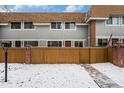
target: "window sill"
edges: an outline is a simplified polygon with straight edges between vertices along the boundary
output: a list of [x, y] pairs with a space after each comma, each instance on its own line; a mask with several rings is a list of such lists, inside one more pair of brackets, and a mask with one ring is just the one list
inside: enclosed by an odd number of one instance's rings
[[104, 26], [122, 26], [120, 24], [118, 25], [111, 25], [107, 24]]

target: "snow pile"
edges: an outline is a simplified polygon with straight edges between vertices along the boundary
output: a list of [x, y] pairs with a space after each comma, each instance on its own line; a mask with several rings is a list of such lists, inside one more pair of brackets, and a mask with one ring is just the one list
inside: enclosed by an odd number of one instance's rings
[[101, 63], [97, 64], [92, 64], [92, 66], [99, 70], [101, 72], [106, 75], [110, 78], [115, 82], [121, 86], [124, 87], [124, 68], [121, 68], [114, 65], [110, 63]]
[[4, 64], [0, 64], [0, 87], [33, 87], [33, 88], [37, 87], [41, 88], [40, 87], [52, 88], [56, 87], [61, 88], [63, 87], [68, 88], [75, 87], [79, 88], [84, 87], [82, 88], [94, 87], [98, 87], [94, 82], [93, 80], [84, 69], [84, 68], [79, 65], [73, 64], [40, 64], [34, 65], [28, 64], [9, 64], [8, 67], [8, 81], [6, 84], [4, 81]]

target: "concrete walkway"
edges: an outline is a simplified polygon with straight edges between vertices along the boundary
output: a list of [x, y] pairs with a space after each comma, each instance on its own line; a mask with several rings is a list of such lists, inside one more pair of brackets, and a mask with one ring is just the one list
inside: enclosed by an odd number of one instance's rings
[[96, 69], [90, 65], [88, 64], [82, 64], [81, 66], [85, 68], [85, 69], [94, 80], [95, 83], [101, 88], [121, 88], [121, 86], [117, 84], [112, 80], [108, 77], [102, 73], [100, 72]]

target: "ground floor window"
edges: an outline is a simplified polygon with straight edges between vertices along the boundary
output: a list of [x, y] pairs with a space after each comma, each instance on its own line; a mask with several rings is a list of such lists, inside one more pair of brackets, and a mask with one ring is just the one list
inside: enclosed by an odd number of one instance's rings
[[65, 47], [71, 47], [71, 41], [65, 41]]
[[83, 41], [75, 41], [74, 43], [75, 47], [83, 47]]
[[4, 47], [12, 47], [12, 41], [7, 41], [11, 44], [7, 45], [9, 44], [4, 44]]
[[38, 41], [24, 41], [24, 47], [26, 47], [26, 45], [31, 45], [33, 47], [38, 47]]
[[107, 46], [108, 40], [106, 39], [98, 39], [98, 46]]
[[48, 41], [48, 47], [62, 47], [62, 41]]
[[112, 43], [114, 43], [118, 42], [119, 39], [117, 38], [112, 38]]
[[15, 47], [21, 47], [21, 41], [15, 41]]
[[[26, 45], [31, 45], [33, 47], [84, 47], [84, 41], [82, 40], [83, 41], [78, 40], [80, 41], [76, 40], [62, 40], [58, 41], [60, 40], [56, 41], [42, 40], [35, 40], [37, 41], [33, 40], [35, 41], [31, 40], [33, 41], [25, 40], [11, 40], [10, 43], [11, 43], [10, 47], [18, 47], [16, 48], [26, 47]], [[0, 48], [1, 46], [2, 41], [3, 41], [5, 40], [0, 40]]]

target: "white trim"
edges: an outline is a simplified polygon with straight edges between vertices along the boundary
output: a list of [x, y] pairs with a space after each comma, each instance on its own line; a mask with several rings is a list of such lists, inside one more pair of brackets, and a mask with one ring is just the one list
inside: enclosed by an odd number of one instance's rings
[[21, 28], [19, 29], [12, 29], [11, 27], [11, 23], [13, 22], [10, 22], [9, 25], [9, 29], [12, 31], [17, 31], [21, 30], [19, 31], [23, 30], [22, 28], [23, 26], [21, 21]]
[[[0, 39], [0, 40], [4, 40], [15, 41], [20, 41], [18, 40], [25, 41], [43, 41], [41, 40], [46, 41], [46, 40], [50, 41], [48, 40], [53, 41], [58, 41], [65, 40], [63, 41], [67, 40], [66, 41], [70, 40], [68, 41], [73, 40], [71, 41], [79, 40], [77, 41], [87, 40], [85, 39]], [[109, 35], [109, 37], [110, 37], [110, 36]], [[123, 35], [123, 37], [124, 37], [124, 36]]]
[[26, 21], [22, 22], [22, 25], [23, 31], [28, 31], [32, 30], [30, 31], [36, 30], [36, 26], [32, 23], [34, 22], [31, 23], [34, 25], [34, 28], [30, 29], [29, 28], [27, 29], [24, 28], [25, 24], [24, 25], [25, 22]]
[[[62, 21], [51, 21], [50, 26], [50, 30], [56, 31], [60, 31], [58, 30], [62, 31], [63, 29], [63, 22]], [[61, 29], [52, 29], [51, 27], [51, 23], [53, 22], [61, 22]]]
[[[96, 38], [110, 38], [110, 36], [96, 36]], [[112, 38], [124, 38], [124, 36], [112, 36]]]
[[121, 23], [120, 21], [122, 27], [123, 26], [124, 26], [123, 22], [123, 18], [124, 16], [119, 17], [121, 18]]
[[38, 26], [43, 25], [50, 25], [50, 23], [32, 23], [35, 25], [40, 25]]
[[[36, 47], [48, 47], [48, 41], [61, 41], [62, 43], [62, 47], [65, 47], [65, 41], [71, 41], [71, 47], [76, 47], [74, 45], [74, 41], [84, 41], [82, 42], [86, 41], [86, 39], [0, 39], [0, 41], [12, 41], [12, 47], [15, 47], [15, 41], [21, 41], [21, 48], [25, 47], [24, 46], [24, 41], [38, 41], [38, 46]], [[39, 41], [41, 44], [41, 41], [45, 41], [46, 42], [46, 46], [40, 46]], [[84, 46], [85, 48], [84, 44], [83, 42], [83, 48]]]
[[110, 18], [106, 17], [89, 17], [86, 21], [86, 23], [90, 21], [91, 20], [108, 20]]
[[[73, 21], [64, 21], [64, 25], [63, 26], [65, 31], [66, 31], [69, 30], [67, 31], [73, 30], [71, 31], [76, 31], [77, 29], [76, 23]], [[73, 29], [65, 29], [65, 23], [67, 22], [71, 22], [69, 23], [74, 22], [75, 24], [75, 28]]]
[[76, 25], [81, 25], [84, 26], [89, 24], [81, 23], [76, 23]]
[[[119, 19], [119, 24], [107, 24], [107, 20], [105, 20], [105, 26], [121, 26], [121, 16], [117, 16]], [[116, 16], [111, 16], [114, 17]]]
[[7, 26], [5, 25], [9, 25], [9, 23], [0, 23], [0, 25]]

